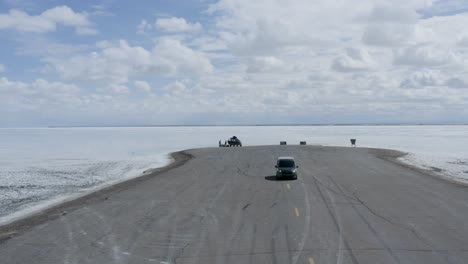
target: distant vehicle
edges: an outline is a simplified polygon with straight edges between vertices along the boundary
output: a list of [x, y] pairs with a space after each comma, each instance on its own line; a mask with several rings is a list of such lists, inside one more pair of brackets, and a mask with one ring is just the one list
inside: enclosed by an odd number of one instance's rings
[[229, 147], [240, 147], [242, 146], [242, 142], [235, 136], [231, 137], [227, 142]]
[[297, 170], [298, 166], [297, 166], [293, 157], [278, 157], [275, 167], [277, 169], [276, 173], [276, 177], [277, 179], [284, 178], [289, 177], [287, 178], [297, 179]]

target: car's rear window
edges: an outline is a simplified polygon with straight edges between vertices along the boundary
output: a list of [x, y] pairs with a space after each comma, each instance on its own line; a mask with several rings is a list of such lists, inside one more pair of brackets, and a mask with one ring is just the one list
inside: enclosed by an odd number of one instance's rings
[[295, 164], [294, 160], [279, 160], [278, 165], [278, 167], [294, 167], [295, 165]]

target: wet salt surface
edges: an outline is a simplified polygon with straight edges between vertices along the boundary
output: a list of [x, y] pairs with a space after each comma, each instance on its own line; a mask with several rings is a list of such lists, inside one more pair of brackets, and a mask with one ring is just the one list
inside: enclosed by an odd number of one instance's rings
[[238, 136], [245, 145], [260, 145], [277, 144], [281, 141], [286, 141], [290, 144], [299, 144], [300, 140], [312, 144], [340, 146], [350, 146], [350, 138], [357, 138], [357, 146], [395, 149], [411, 153], [402, 160], [425, 169], [429, 169], [461, 182], [468, 182], [468, 136], [468, 126], [292, 126], [270, 127], [263, 126], [241, 127], [157, 127], [135, 128], [44, 128], [22, 129], [0, 129], [0, 222], [5, 222], [13, 213], [17, 216], [24, 212], [50, 204], [51, 200], [60, 201], [68, 197], [79, 195], [116, 182], [141, 175], [144, 170], [165, 166], [169, 161], [168, 153], [184, 149], [204, 147], [217, 147], [219, 140], [224, 140], [234, 135]]

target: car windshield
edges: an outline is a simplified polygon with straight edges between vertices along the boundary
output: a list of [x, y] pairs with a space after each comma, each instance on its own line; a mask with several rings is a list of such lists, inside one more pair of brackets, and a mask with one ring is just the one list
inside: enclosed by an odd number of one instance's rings
[[278, 167], [295, 167], [295, 163], [294, 160], [279, 160], [278, 165]]

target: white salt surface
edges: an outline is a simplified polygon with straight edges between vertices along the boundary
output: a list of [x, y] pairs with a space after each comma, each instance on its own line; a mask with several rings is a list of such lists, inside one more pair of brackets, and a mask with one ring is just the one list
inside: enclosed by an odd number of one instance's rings
[[5, 223], [24, 214], [62, 201], [67, 198], [75, 197], [110, 184], [141, 175], [145, 170], [166, 165], [169, 161], [168, 153], [184, 149], [204, 147], [217, 147], [219, 139], [224, 140], [234, 135], [238, 136], [245, 145], [256, 145], [277, 144], [281, 141], [286, 141], [290, 144], [298, 144], [300, 140], [311, 144], [349, 146], [349, 138], [356, 138], [358, 146], [395, 149], [411, 153], [402, 160], [417, 166], [438, 171], [442, 175], [468, 184], [468, 126], [338, 126], [238, 127], [230, 127], [158, 127], [136, 128], [45, 128], [23, 129], [0, 129], [0, 223]]

